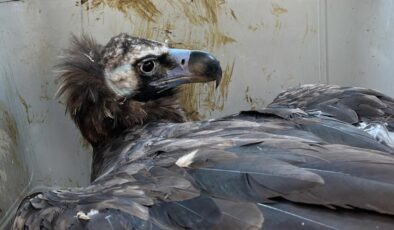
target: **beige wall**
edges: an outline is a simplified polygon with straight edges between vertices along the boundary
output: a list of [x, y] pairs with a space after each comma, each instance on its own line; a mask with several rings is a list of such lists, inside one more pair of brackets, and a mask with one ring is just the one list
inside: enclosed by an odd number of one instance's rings
[[328, 42], [327, 46], [328, 54], [328, 69], [330, 82], [345, 85], [354, 85], [373, 88], [380, 90], [394, 97], [394, 1], [390, 0], [329, 0], [327, 10], [327, 28]]
[[[207, 50], [213, 53], [221, 60], [225, 73], [224, 81], [217, 91], [213, 85], [187, 86], [180, 100], [192, 118], [209, 118], [234, 113], [240, 110], [263, 107], [273, 99], [282, 89], [302, 83], [327, 82], [349, 85], [359, 85], [379, 89], [393, 96], [393, 78], [394, 68], [391, 63], [394, 57], [393, 24], [394, 1], [386, 0], [236, 0], [153, 0], [127, 1], [123, 4], [114, 4], [115, 0], [90, 0], [83, 4], [72, 0], [32, 0], [5, 2], [0, 0], [0, 108], [15, 121], [17, 133], [13, 133], [6, 118], [0, 117], [0, 127], [11, 137], [15, 136], [15, 150], [8, 150], [0, 156], [1, 163], [19, 161], [12, 169], [0, 170], [0, 191], [4, 190], [8, 197], [0, 196], [0, 208], [4, 210], [27, 190], [47, 185], [72, 186], [85, 185], [88, 181], [90, 156], [89, 151], [69, 118], [64, 115], [64, 106], [52, 97], [56, 89], [52, 69], [57, 57], [67, 45], [70, 34], [90, 33], [104, 44], [113, 35], [124, 32], [162, 41], [168, 40], [173, 46]], [[0, 218], [6, 214], [2, 211]]]

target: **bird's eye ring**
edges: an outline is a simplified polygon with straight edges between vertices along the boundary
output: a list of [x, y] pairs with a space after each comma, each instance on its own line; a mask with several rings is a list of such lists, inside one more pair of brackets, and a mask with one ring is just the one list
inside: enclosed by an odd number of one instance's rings
[[144, 62], [140, 65], [140, 68], [141, 72], [146, 74], [150, 74], [155, 70], [156, 66], [156, 62], [153, 60], [149, 60]]

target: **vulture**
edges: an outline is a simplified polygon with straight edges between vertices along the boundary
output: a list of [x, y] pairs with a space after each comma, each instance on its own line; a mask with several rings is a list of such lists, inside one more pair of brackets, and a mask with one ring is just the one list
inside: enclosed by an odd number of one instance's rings
[[[317, 97], [297, 93], [307, 89], [295, 90], [281, 96], [269, 107], [205, 121], [187, 121], [176, 97], [182, 84], [212, 82], [220, 83], [222, 72], [219, 61], [208, 52], [170, 48], [167, 44], [135, 37], [123, 33], [114, 37], [103, 47], [88, 36], [75, 37], [58, 67], [60, 80], [58, 94], [64, 98], [68, 113], [85, 138], [94, 147], [90, 186], [77, 188], [55, 188], [29, 195], [20, 204], [12, 224], [13, 230], [60, 229], [139, 229], [353, 229], [394, 229], [394, 149], [353, 124], [369, 119], [386, 122], [386, 114], [392, 114], [392, 99], [374, 91], [351, 88], [336, 88], [321, 86], [317, 90], [324, 102], [313, 101]], [[354, 104], [362, 105], [365, 99], [366, 105], [353, 108]]]

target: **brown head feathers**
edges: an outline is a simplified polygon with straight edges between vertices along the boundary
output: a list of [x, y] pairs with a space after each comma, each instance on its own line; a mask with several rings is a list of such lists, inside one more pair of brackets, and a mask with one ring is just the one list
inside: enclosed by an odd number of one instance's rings
[[[129, 129], [142, 125], [151, 121], [163, 121], [180, 122], [184, 121], [183, 111], [179, 107], [174, 94], [168, 94], [155, 100], [139, 101], [118, 94], [111, 89], [106, 81], [105, 75], [108, 68], [114, 68], [122, 62], [126, 56], [136, 49], [142, 49], [147, 46], [146, 40], [132, 37], [125, 34], [121, 34], [111, 39], [106, 47], [100, 45], [90, 37], [85, 35], [80, 38], [80, 39], [73, 35], [71, 47], [65, 51], [65, 56], [57, 66], [59, 83], [58, 96], [63, 96], [65, 101], [67, 111], [82, 133], [83, 136], [94, 146], [107, 141], [113, 137], [117, 136], [125, 130]], [[130, 44], [123, 47], [124, 43], [118, 39], [128, 38], [127, 42], [133, 42], [132, 47]], [[148, 46], [154, 46], [155, 43], [151, 42]], [[157, 43], [158, 48], [163, 44]], [[130, 55], [126, 58], [132, 58]]]

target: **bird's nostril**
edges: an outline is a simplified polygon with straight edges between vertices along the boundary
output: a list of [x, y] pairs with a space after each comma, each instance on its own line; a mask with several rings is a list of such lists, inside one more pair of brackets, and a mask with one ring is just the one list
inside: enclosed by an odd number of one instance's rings
[[186, 64], [185, 63], [185, 59], [182, 59], [181, 62], [182, 65]]

